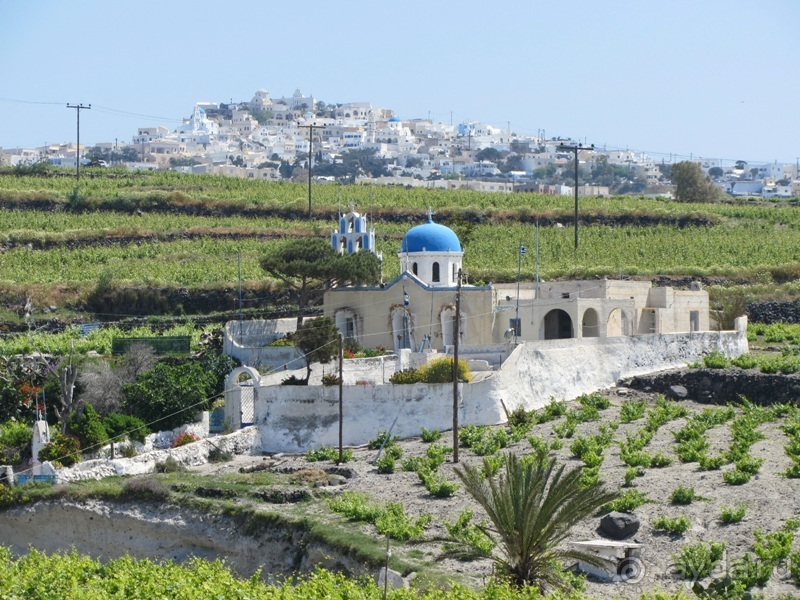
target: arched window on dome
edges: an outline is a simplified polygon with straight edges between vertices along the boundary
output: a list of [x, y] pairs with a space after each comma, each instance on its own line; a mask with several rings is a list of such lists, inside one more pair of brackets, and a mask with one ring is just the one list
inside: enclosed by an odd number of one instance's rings
[[412, 271], [414, 275], [418, 275], [418, 267], [417, 262], [414, 262], [412, 265]]
[[432, 266], [432, 282], [439, 282], [440, 280], [440, 267], [438, 262], [434, 262]]

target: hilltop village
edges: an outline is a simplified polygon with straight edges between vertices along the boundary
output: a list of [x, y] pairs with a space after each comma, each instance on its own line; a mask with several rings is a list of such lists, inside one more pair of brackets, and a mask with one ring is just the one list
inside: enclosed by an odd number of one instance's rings
[[367, 182], [431, 188], [462, 189], [504, 193], [531, 192], [568, 196], [575, 193], [574, 154], [579, 156], [578, 196], [629, 194], [671, 197], [675, 189], [670, 174], [672, 164], [685, 160], [696, 163], [723, 193], [733, 196], [784, 198], [800, 196], [800, 175], [797, 164], [748, 164], [744, 159], [733, 162], [701, 157], [653, 156], [631, 150], [585, 146], [586, 141], [550, 136], [542, 129], [534, 135], [521, 135], [510, 126], [498, 127], [476, 121], [441, 123], [429, 118], [405, 118], [369, 102], [327, 103], [298, 89], [291, 95], [273, 98], [268, 91], [259, 88], [248, 102], [197, 102], [188, 118], [173, 130], [162, 125], [140, 127], [128, 143], [116, 140], [89, 147], [67, 143], [31, 148], [0, 149], [0, 166], [30, 165], [43, 160], [57, 166], [75, 167], [79, 156], [82, 164], [107, 165], [123, 162], [129, 169], [172, 169], [190, 173], [205, 173], [272, 181], [308, 179], [309, 157], [315, 181]]

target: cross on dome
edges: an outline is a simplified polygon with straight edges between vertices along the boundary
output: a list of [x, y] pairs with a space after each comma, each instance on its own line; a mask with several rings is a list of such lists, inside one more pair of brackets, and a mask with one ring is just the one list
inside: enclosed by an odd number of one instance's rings
[[427, 212], [427, 214], [428, 222], [432, 222], [432, 217], [435, 213], [433, 212], [431, 207], [429, 205]]

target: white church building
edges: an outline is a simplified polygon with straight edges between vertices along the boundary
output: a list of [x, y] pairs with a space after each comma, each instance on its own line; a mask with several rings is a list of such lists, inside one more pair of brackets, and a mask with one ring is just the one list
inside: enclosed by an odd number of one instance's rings
[[[454, 343], [456, 296], [460, 292], [459, 345], [474, 346], [530, 341], [704, 331], [709, 330], [709, 295], [696, 284], [689, 290], [677, 290], [670, 287], [653, 287], [649, 281], [595, 279], [531, 284], [492, 284], [481, 286], [457, 285], [465, 253], [455, 232], [446, 226], [435, 223], [429, 210], [426, 222], [410, 229], [403, 238], [398, 256], [401, 274], [393, 280], [378, 286], [342, 287], [327, 290], [324, 295], [324, 316], [332, 318], [345, 336], [356, 340], [363, 346], [398, 351], [404, 348], [445, 350]], [[365, 217], [352, 209], [340, 217], [338, 229], [331, 234], [332, 248], [344, 253], [375, 251], [375, 233]]]

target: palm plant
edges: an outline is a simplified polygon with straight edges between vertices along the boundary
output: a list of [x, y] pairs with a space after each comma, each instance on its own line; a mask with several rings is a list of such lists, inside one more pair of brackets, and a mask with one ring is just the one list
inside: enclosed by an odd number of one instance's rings
[[478, 467], [455, 469], [467, 492], [483, 507], [492, 525], [485, 532], [496, 540], [500, 554], [492, 557], [501, 572], [517, 585], [536, 585], [540, 590], [565, 587], [562, 562], [568, 559], [579, 559], [594, 564], [599, 564], [596, 556], [560, 546], [576, 524], [616, 497], [618, 493], [608, 491], [597, 485], [585, 487], [581, 483], [581, 468], [566, 470], [564, 465], [558, 465], [555, 459], [539, 454], [521, 459], [510, 453], [505, 455], [502, 469], [497, 477], [487, 479]]

